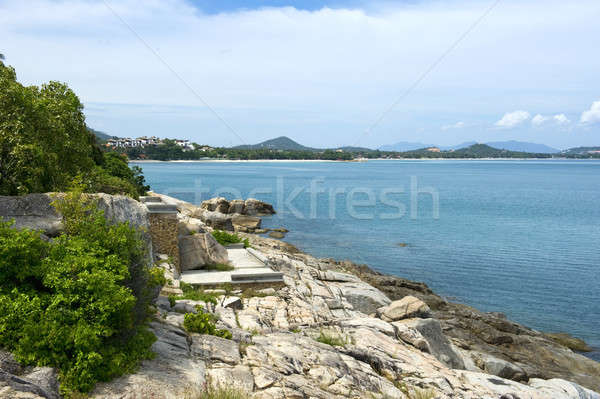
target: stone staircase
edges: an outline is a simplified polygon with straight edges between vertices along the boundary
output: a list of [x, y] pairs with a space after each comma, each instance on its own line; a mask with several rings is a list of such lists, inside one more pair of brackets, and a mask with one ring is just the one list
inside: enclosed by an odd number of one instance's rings
[[201, 270], [192, 270], [183, 272], [181, 276], [181, 281], [191, 285], [209, 288], [213, 288], [226, 284], [230, 284], [234, 287], [244, 289], [249, 288], [260, 289], [270, 287], [277, 288], [285, 285], [283, 278], [283, 273], [275, 271], [268, 266], [266, 258], [263, 254], [251, 248], [247, 249], [240, 245], [235, 244], [227, 247], [228, 256], [231, 264], [235, 270], [222, 272]]

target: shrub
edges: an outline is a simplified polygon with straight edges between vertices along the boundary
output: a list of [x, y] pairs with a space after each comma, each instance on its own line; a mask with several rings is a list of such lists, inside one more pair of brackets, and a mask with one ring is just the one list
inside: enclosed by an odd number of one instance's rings
[[215, 324], [216, 320], [215, 316], [209, 313], [204, 312], [201, 306], [197, 306], [198, 313], [187, 313], [184, 317], [184, 328], [189, 332], [212, 335], [228, 339], [232, 339], [232, 334], [227, 330], [221, 329], [217, 329]]
[[134, 371], [140, 360], [152, 357], [151, 346], [155, 339], [154, 335], [146, 330], [143, 323], [149, 317], [149, 305], [158, 285], [164, 281], [158, 272], [150, 270], [144, 257], [143, 244], [137, 231], [127, 223], [109, 224], [90, 198], [76, 190], [54, 204], [63, 215], [66, 233], [49, 243], [45, 242], [37, 232], [12, 229], [10, 223], [0, 221], [0, 333], [0, 346], [12, 351], [22, 364], [57, 367], [59, 374], [62, 393], [67, 396], [76, 391], [86, 392], [92, 389], [97, 381], [107, 381], [122, 374]]
[[222, 245], [225, 246], [238, 243], [244, 243], [244, 247], [246, 248], [250, 247], [248, 238], [243, 239], [236, 234], [229, 233], [225, 231], [219, 230], [215, 230], [211, 233], [217, 242]]

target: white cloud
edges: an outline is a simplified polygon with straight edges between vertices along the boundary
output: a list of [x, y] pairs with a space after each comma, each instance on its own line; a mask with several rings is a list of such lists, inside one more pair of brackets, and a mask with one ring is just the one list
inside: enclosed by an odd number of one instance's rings
[[540, 126], [549, 120], [549, 118], [540, 114], [538, 114], [534, 116], [531, 121], [534, 126]]
[[460, 129], [465, 127], [466, 125], [464, 122], [460, 121], [452, 125], [448, 125], [442, 126], [442, 130], [456, 129]]
[[548, 123], [553, 122], [558, 125], [566, 125], [570, 123], [570, 121], [567, 116], [563, 113], [558, 114], [551, 116], [546, 116], [539, 114], [535, 115], [531, 120], [532, 125], [536, 127], [541, 127], [539, 126], [550, 124]]
[[565, 114], [557, 114], [553, 116], [553, 120], [558, 124], [561, 125], [569, 124], [570, 122], [570, 121], [566, 116]]
[[595, 101], [589, 110], [583, 112], [581, 116], [580, 122], [584, 124], [587, 124], [600, 123], [600, 101]]
[[506, 113], [500, 120], [495, 123], [495, 126], [503, 128], [512, 128], [522, 124], [529, 119], [531, 115], [527, 111], [517, 110], [517, 111]]

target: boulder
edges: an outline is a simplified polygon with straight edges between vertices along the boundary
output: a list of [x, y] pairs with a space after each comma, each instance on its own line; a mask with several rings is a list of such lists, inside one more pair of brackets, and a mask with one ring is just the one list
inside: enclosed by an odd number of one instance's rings
[[414, 333], [415, 339], [419, 339], [419, 333], [427, 342], [426, 346], [421, 343], [415, 345], [420, 349], [431, 354], [447, 366], [456, 369], [464, 369], [465, 365], [460, 355], [455, 352], [450, 343], [442, 331], [439, 321], [431, 318], [425, 319], [414, 318], [398, 321], [392, 323], [399, 333], [399, 337], [406, 334], [406, 329], [413, 330], [417, 330]]
[[[184, 221], [180, 221], [178, 224], [178, 236], [182, 236], [191, 235], [198, 233], [203, 233], [205, 232], [200, 223], [193, 223]], [[200, 221], [196, 219], [192, 219], [193, 220], [197, 220], [198, 222]]]
[[281, 232], [276, 231], [272, 231], [268, 233], [269, 237], [276, 239], [283, 239], [285, 236], [285, 234]]
[[227, 213], [230, 214], [237, 214], [244, 215], [245, 213], [245, 201], [240, 199], [236, 199], [229, 202], [229, 207]]
[[255, 216], [270, 215], [275, 214], [275, 211], [272, 205], [262, 201], [252, 198], [248, 198], [245, 202], [245, 215]]
[[232, 216], [230, 215], [198, 208], [194, 212], [192, 215], [194, 218], [198, 218], [207, 225], [215, 229], [221, 230], [232, 231], [234, 230], [232, 220]]
[[202, 202], [199, 208], [214, 212], [224, 213], [228, 213], [229, 207], [230, 205], [228, 200], [223, 197], [217, 197]]
[[377, 315], [383, 320], [390, 322], [407, 318], [422, 317], [431, 317], [431, 311], [427, 304], [415, 297], [411, 296], [407, 296], [399, 300], [395, 301], [384, 307], [377, 309]]
[[46, 236], [58, 236], [62, 231], [62, 217], [50, 203], [53, 201], [52, 194], [31, 194], [23, 196], [0, 196], [0, 218], [6, 220], [14, 219], [14, 227], [21, 229], [24, 228], [43, 231]]
[[228, 259], [227, 250], [216, 241], [210, 233], [197, 234], [179, 237], [180, 266], [182, 271], [199, 269], [208, 264], [228, 263]]
[[478, 352], [474, 352], [470, 354], [476, 366], [488, 373], [500, 377], [518, 381], [523, 381], [527, 380], [527, 375], [521, 367], [502, 359], [495, 357], [491, 355]]
[[250, 232], [260, 228], [261, 224], [261, 220], [259, 217], [242, 215], [236, 215], [238, 214], [232, 216], [232, 224], [235, 231]]

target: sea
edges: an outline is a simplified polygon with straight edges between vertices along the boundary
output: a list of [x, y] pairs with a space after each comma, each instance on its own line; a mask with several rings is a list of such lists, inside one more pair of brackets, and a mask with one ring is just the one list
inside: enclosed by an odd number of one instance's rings
[[285, 227], [289, 231], [284, 240], [315, 256], [349, 260], [366, 264], [379, 271], [426, 283], [437, 293], [453, 301], [468, 304], [480, 310], [504, 312], [508, 318], [540, 331], [569, 333], [584, 340], [597, 350], [586, 355], [600, 361], [600, 161], [592, 160], [371, 160], [364, 162], [267, 161], [263, 162], [151, 162], [131, 163], [141, 167], [152, 190], [198, 204], [211, 197], [222, 196], [229, 199], [254, 197], [273, 204], [278, 214], [263, 219], [263, 228]]

